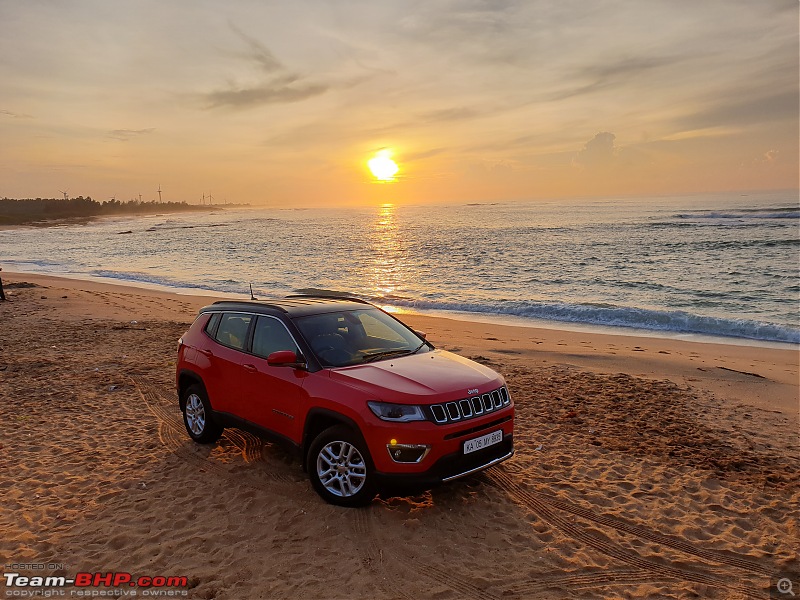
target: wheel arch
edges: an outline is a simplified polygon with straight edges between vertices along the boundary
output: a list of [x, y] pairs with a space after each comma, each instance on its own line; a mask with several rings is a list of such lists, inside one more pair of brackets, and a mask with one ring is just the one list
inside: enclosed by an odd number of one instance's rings
[[185, 393], [188, 388], [193, 385], [200, 385], [207, 392], [205, 385], [201, 377], [196, 373], [190, 370], [184, 369], [179, 373], [178, 380], [178, 388], [179, 406], [182, 412], [183, 411], [185, 402]]
[[304, 426], [302, 441], [302, 466], [304, 471], [307, 471], [307, 457], [310, 446], [319, 434], [332, 427], [339, 425], [343, 425], [352, 430], [354, 434], [360, 438], [367, 450], [369, 450], [360, 427], [354, 419], [346, 415], [324, 408], [313, 408], [307, 414]]

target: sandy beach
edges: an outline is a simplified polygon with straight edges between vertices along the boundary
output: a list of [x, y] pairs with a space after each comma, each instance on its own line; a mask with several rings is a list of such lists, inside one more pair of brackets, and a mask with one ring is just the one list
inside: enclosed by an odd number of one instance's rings
[[491, 471], [414, 496], [377, 498], [367, 509], [329, 507], [314, 493], [298, 462], [278, 447], [232, 428], [212, 448], [195, 445], [184, 431], [174, 389], [175, 344], [199, 309], [214, 299], [124, 286], [2, 271], [8, 302], [0, 303], [0, 485], [2, 492], [0, 554], [5, 564], [62, 564], [37, 574], [123, 571], [138, 575], [187, 576], [189, 598], [425, 599], [634, 598], [766, 598], [779, 575], [790, 574], [800, 586], [799, 354], [793, 350], [509, 326], [414, 314], [399, 315], [407, 324], [425, 331], [433, 344], [491, 366], [505, 376], [516, 407], [516, 457]]

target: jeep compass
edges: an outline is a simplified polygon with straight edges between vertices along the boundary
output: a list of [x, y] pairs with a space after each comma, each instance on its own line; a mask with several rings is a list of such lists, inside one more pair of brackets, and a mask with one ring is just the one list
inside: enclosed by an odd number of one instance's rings
[[368, 504], [384, 484], [432, 485], [472, 474], [512, 457], [514, 407], [503, 378], [493, 370], [455, 354], [435, 348], [422, 334], [375, 306], [359, 299], [299, 296], [272, 301], [222, 301], [204, 308], [179, 342], [176, 378], [179, 404], [189, 436], [198, 443], [214, 443], [226, 427], [237, 427], [270, 439], [284, 442], [298, 453], [316, 491], [327, 501], [344, 507]]

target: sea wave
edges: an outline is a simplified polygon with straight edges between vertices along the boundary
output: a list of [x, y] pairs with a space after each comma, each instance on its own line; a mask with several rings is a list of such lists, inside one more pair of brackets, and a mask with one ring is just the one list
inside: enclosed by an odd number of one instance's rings
[[211, 279], [194, 282], [184, 281], [169, 277], [152, 274], [124, 272], [105, 270], [94, 270], [89, 272], [91, 276], [121, 281], [131, 283], [144, 283], [168, 289], [185, 289], [212, 292], [219, 292], [227, 294], [241, 294], [243, 298], [249, 298], [249, 289], [247, 284], [228, 279], [213, 280]]
[[677, 214], [673, 217], [680, 219], [716, 219], [720, 220], [731, 219], [800, 219], [800, 207], [794, 206], [788, 207], [766, 208], [739, 209], [719, 211], [721, 210], [703, 210]]
[[[800, 344], [800, 329], [781, 326], [776, 324], [744, 319], [728, 319], [698, 315], [683, 311], [664, 311], [604, 304], [585, 304], [526, 302], [501, 302], [486, 304], [420, 301], [405, 302], [394, 300], [388, 304], [425, 310], [443, 310], [472, 313], [516, 316], [540, 320], [579, 324], [629, 328], [662, 332], [698, 334], [719, 337], [731, 337], [773, 342]], [[383, 299], [371, 298], [376, 302]]]
[[154, 232], [184, 229], [202, 229], [224, 227], [228, 227], [230, 223], [189, 224], [178, 224], [174, 221], [168, 221], [166, 222], [154, 225], [146, 229], [147, 232]]

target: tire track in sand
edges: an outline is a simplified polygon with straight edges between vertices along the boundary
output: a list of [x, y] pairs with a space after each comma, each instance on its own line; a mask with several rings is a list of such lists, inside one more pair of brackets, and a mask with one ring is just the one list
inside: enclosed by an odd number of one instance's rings
[[264, 462], [262, 453], [263, 449], [263, 442], [255, 436], [246, 432], [234, 429], [226, 428], [223, 434], [228, 440], [240, 450], [243, 458], [246, 463], [260, 462]]
[[[496, 469], [482, 476], [496, 487], [505, 491], [515, 501], [577, 541], [607, 556], [648, 572], [654, 580], [675, 579], [735, 591], [746, 596], [755, 598], [763, 596], [763, 591], [738, 583], [738, 578], [726, 574], [701, 570], [691, 570], [641, 557], [636, 552], [625, 549], [605, 539], [593, 535], [581, 524], [566, 518], [557, 513], [547, 500], [541, 498], [536, 494], [523, 489], [515, 483], [511, 477], [500, 469]], [[597, 519], [599, 515], [586, 511], [592, 517], [589, 521], [600, 524]], [[584, 509], [570, 513], [580, 516]], [[720, 553], [720, 557], [730, 558]], [[693, 550], [701, 550], [693, 546]], [[696, 552], [690, 554], [697, 556]]]
[[[229, 479], [233, 479], [252, 488], [263, 490], [276, 491], [275, 487], [265, 483], [260, 484], [233, 474], [225, 465], [212, 459], [198, 455], [194, 450], [194, 444], [185, 432], [183, 421], [178, 416], [175, 403], [164, 397], [152, 383], [141, 377], [131, 377], [147, 407], [157, 420], [159, 425], [158, 433], [161, 443], [173, 454], [185, 461], [195, 463], [201, 467]], [[226, 429], [222, 436], [239, 450], [246, 464], [256, 462], [267, 465], [263, 457], [263, 442], [254, 435], [234, 429]], [[258, 477], [282, 484], [297, 484], [298, 480], [282, 473], [278, 473], [268, 468], [258, 470]]]
[[[348, 509], [347, 517], [351, 528], [355, 535], [355, 543], [361, 556], [361, 562], [365, 569], [376, 575], [373, 579], [375, 583], [387, 596], [402, 598], [406, 600], [417, 600], [418, 597], [406, 591], [410, 575], [402, 570], [403, 561], [389, 560], [390, 556], [387, 548], [385, 552], [375, 533], [375, 529], [372, 525], [374, 506]], [[394, 565], [393, 569], [390, 565]]]
[[[666, 535], [643, 526], [627, 522], [615, 517], [597, 512], [564, 500], [530, 491], [524, 489], [523, 504], [529, 498], [562, 511], [633, 536], [712, 562], [735, 567], [756, 575], [771, 575], [775, 571], [750, 558], [730, 552], [722, 552], [700, 547], [685, 540]], [[495, 470], [488, 473], [483, 477], [490, 483], [502, 488], [514, 496], [523, 491], [506, 473]]]
[[640, 569], [615, 569], [594, 573], [584, 574], [546, 575], [538, 576], [536, 581], [519, 583], [506, 588], [503, 592], [503, 597], [516, 597], [527, 598], [533, 593], [557, 590], [564, 592], [571, 589], [594, 589], [601, 587], [628, 586], [638, 584], [650, 584], [658, 582], [668, 583], [675, 580], [671, 577], [660, 580], [647, 571]]
[[458, 574], [449, 572], [446, 567], [441, 567], [430, 564], [422, 564], [417, 567], [417, 571], [438, 583], [445, 585], [455, 591], [459, 598], [468, 598], [478, 600], [500, 600], [500, 596], [491, 593], [473, 584], [458, 576]]
[[409, 582], [418, 580], [420, 574], [431, 580], [436, 584], [450, 589], [460, 598], [476, 600], [500, 600], [499, 596], [494, 595], [479, 587], [472, 584], [444, 568], [429, 564], [401, 567], [408, 559], [393, 552], [388, 544], [382, 545], [374, 532], [373, 517], [376, 507], [371, 506], [363, 508], [351, 509], [348, 515], [351, 527], [356, 536], [356, 543], [359, 549], [364, 567], [383, 576], [376, 579], [380, 587], [391, 596], [399, 596], [408, 600], [417, 600], [418, 596], [407, 590]]

